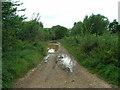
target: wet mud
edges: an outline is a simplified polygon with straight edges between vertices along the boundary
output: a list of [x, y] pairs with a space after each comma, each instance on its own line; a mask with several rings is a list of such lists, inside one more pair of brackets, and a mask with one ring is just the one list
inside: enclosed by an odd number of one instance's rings
[[103, 80], [97, 77], [97, 75], [93, 74], [92, 74], [87, 70], [83, 67], [77, 63], [77, 62], [74, 58], [74, 57], [70, 55], [67, 51], [60, 43], [56, 42], [52, 42], [50, 43], [49, 43], [46, 49], [47, 54], [43, 59], [41, 63], [36, 67], [28, 72], [24, 77], [17, 80], [14, 85], [14, 88], [111, 88], [112, 86]]

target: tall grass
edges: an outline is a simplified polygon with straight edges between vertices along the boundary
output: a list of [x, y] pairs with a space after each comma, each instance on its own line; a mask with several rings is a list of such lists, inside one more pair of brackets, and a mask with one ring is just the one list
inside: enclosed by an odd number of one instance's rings
[[99, 74], [100, 77], [106, 80], [110, 83], [114, 84], [118, 86], [120, 86], [120, 81], [118, 80], [120, 71], [120, 62], [118, 62], [118, 39], [117, 34], [111, 34], [108, 32], [107, 32], [103, 34], [105, 35], [99, 36], [97, 36], [93, 34], [89, 34], [82, 36], [75, 36], [67, 37], [61, 40], [61, 42], [68, 50], [76, 59], [80, 64], [86, 67], [91, 70], [91, 71], [96, 73]]
[[44, 48], [45, 50], [45, 47], [47, 43], [43, 42], [31, 42], [25, 41], [27, 42], [22, 42], [18, 44], [20, 45], [15, 45], [18, 47], [14, 47], [14, 49], [13, 50], [9, 52], [3, 53], [3, 76], [2, 74], [3, 78], [2, 76], [3, 82], [3, 88], [9, 88], [13, 87], [13, 84], [15, 80], [19, 78], [24, 76], [30, 69], [34, 67], [38, 64], [39, 64], [42, 59], [42, 57], [46, 54]]

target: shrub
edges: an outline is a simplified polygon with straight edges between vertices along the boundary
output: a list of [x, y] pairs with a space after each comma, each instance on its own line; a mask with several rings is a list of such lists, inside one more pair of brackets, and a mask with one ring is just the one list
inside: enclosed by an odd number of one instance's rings
[[105, 33], [101, 36], [97, 36], [93, 34], [89, 34], [82, 36], [77, 36], [77, 38], [73, 36], [69, 37], [65, 37], [65, 38], [61, 40], [61, 42], [68, 50], [77, 60], [81, 65], [83, 65], [93, 71], [97, 73], [103, 78], [109, 81], [110, 83], [115, 84], [119, 86], [118, 83], [120, 83], [120, 81], [118, 81], [119, 76], [118, 73], [120, 70], [120, 63], [118, 61], [118, 39], [117, 34], [111, 34], [108, 32], [103, 32]]

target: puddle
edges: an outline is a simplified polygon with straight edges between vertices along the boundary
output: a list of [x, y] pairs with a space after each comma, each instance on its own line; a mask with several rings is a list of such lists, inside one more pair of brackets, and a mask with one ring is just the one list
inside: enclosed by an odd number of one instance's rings
[[50, 53], [54, 53], [55, 51], [55, 49], [48, 49], [49, 54]]
[[[70, 56], [66, 54], [65, 54], [62, 53], [58, 54], [57, 58], [57, 62], [56, 63], [64, 69], [68, 71], [73, 72], [73, 67], [75, 66], [76, 62], [75, 60], [71, 59], [71, 57]], [[47, 46], [47, 50], [48, 54], [45, 58], [44, 56], [44, 62], [47, 63], [50, 59], [48, 58], [52, 57], [52, 54], [53, 56], [55, 52], [58, 51], [59, 45], [59, 43], [51, 43]]]
[[71, 60], [71, 56], [70, 58], [67, 54], [59, 54], [57, 58], [57, 63], [61, 66], [62, 66], [63, 69], [67, 69], [71, 72], [73, 72], [73, 67], [74, 67], [76, 63], [77, 62], [72, 59]]
[[47, 47], [47, 52], [49, 53], [53, 53], [57, 51], [59, 47], [59, 44], [55, 43], [50, 43]]
[[50, 58], [50, 54], [49, 54], [45, 57], [44, 58], [44, 62], [47, 63], [48, 61], [49, 56]]
[[44, 62], [47, 63], [49, 59], [50, 56], [51, 58], [53, 54], [57, 51], [58, 51], [59, 45], [58, 43], [52, 43], [48, 44], [46, 52], [47, 50], [48, 54], [45, 58], [44, 56]]

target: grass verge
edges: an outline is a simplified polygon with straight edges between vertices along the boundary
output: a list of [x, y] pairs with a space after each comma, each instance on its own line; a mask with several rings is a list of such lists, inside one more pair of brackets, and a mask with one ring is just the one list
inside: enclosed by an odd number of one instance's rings
[[44, 56], [46, 55], [45, 50], [46, 45], [47, 47], [47, 42], [32, 42], [27, 41], [23, 42], [20, 42], [19, 45], [12, 50], [6, 53], [3, 53], [3, 63], [2, 61], [3, 66], [2, 64], [3, 69], [2, 72], [3, 70], [2, 74], [3, 78], [2, 76], [3, 86], [1, 87], [5, 88], [9, 88], [13, 87], [13, 84], [15, 80], [24, 76], [29, 70], [33, 68], [38, 64], [39, 64], [43, 57]]
[[118, 39], [117, 35], [112, 35], [108, 33], [106, 33], [102, 36], [100, 36], [96, 37], [95, 35], [76, 36], [66, 37], [60, 41], [65, 48], [74, 56], [79, 63], [89, 69], [90, 71], [98, 74], [98, 76], [112, 84], [116, 85], [120, 87], [119, 75], [120, 71], [120, 62], [118, 62], [118, 50], [117, 43]]

